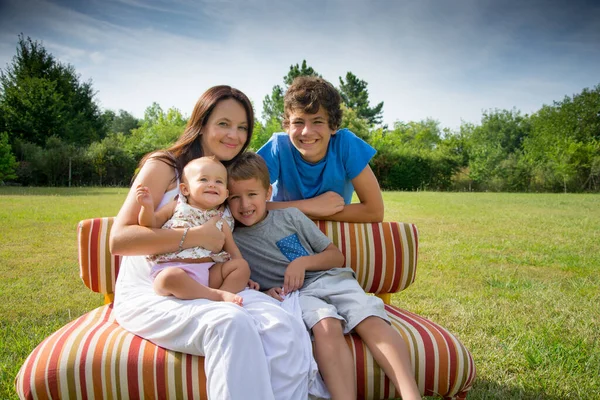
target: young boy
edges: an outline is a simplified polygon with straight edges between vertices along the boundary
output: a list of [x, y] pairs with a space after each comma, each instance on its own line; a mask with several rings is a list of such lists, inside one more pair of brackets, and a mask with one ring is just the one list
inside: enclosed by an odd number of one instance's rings
[[218, 215], [224, 218], [217, 225], [225, 234], [224, 250], [216, 254], [199, 246], [174, 252], [147, 257], [153, 264], [151, 273], [154, 279], [154, 288], [158, 295], [172, 295], [181, 299], [191, 299], [204, 298], [216, 301], [227, 301], [242, 305], [242, 297], [235, 294], [247, 287], [250, 271], [247, 263], [242, 257], [233, 239], [231, 230], [233, 219], [229, 211], [224, 205], [228, 195], [227, 186], [227, 171], [223, 164], [212, 157], [201, 157], [191, 161], [184, 167], [180, 187], [181, 194], [178, 198], [155, 212], [152, 198], [145, 186], [136, 187], [136, 199], [141, 206], [138, 221], [140, 225], [149, 227], [176, 228], [186, 227], [181, 241], [182, 245], [189, 227], [201, 225], [213, 217]]
[[251, 267], [251, 279], [260, 285], [261, 290], [281, 301], [284, 294], [299, 290], [299, 300], [304, 322], [314, 335], [315, 345], [315, 358], [322, 376], [333, 399], [355, 399], [356, 395], [353, 358], [343, 336], [352, 330], [359, 334], [372, 353], [375, 359], [401, 393], [403, 399], [420, 399], [406, 345], [400, 335], [391, 327], [382, 302], [379, 298], [367, 295], [355, 280], [353, 270], [344, 267], [344, 256], [307, 216], [295, 208], [279, 209], [267, 211], [267, 202], [272, 193], [267, 166], [261, 156], [248, 152], [241, 155], [229, 168], [229, 203], [232, 214], [238, 223], [234, 232], [234, 238], [242, 254]]
[[[296, 207], [313, 219], [325, 219], [350, 222], [379, 222], [383, 220], [384, 206], [379, 184], [368, 163], [377, 151], [347, 129], [338, 130], [342, 118], [341, 97], [333, 85], [322, 78], [301, 76], [295, 79], [284, 96], [284, 116], [283, 125], [286, 133], [275, 133], [270, 139], [258, 152], [265, 160], [268, 166], [273, 187], [273, 195], [268, 209]], [[361, 203], [350, 204], [354, 190]]]

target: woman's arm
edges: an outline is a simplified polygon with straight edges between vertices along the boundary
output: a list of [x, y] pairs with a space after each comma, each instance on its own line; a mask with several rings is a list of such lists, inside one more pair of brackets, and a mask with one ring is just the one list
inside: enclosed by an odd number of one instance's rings
[[[140, 207], [136, 200], [136, 186], [141, 185], [147, 187], [152, 197], [155, 208], [159, 203], [172, 182], [175, 175], [174, 169], [165, 163], [154, 158], [150, 158], [142, 167], [131, 188], [124, 203], [115, 219], [110, 236], [110, 249], [113, 254], [126, 255], [144, 255], [165, 253], [178, 250], [184, 230], [180, 229], [171, 229], [149, 228], [138, 225], [138, 218]], [[189, 229], [183, 244], [183, 248], [199, 246], [218, 252], [224, 245], [224, 234], [214, 226], [219, 218], [215, 217], [201, 226]]]

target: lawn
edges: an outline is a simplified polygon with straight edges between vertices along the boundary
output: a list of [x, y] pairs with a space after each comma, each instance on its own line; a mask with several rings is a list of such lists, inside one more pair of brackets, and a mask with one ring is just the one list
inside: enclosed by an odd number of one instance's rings
[[[587, 399], [600, 397], [600, 197], [595, 195], [401, 192], [385, 192], [386, 219], [417, 223], [420, 236], [419, 266], [415, 283], [405, 291], [393, 296], [393, 304], [420, 314], [444, 326], [459, 337], [476, 358], [477, 378], [468, 399]], [[25, 358], [41, 340], [70, 320], [102, 304], [103, 298], [84, 287], [78, 276], [76, 238], [76, 224], [81, 219], [116, 214], [126, 194], [123, 188], [2, 188], [0, 192], [0, 376], [0, 399], [14, 399], [14, 377]]]

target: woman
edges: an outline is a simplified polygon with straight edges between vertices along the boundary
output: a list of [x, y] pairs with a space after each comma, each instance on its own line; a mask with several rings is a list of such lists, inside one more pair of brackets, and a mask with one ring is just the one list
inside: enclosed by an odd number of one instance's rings
[[150, 266], [143, 255], [163, 253], [198, 246], [216, 251], [223, 247], [225, 235], [215, 226], [218, 216], [203, 225], [188, 230], [185, 235], [183, 229], [155, 229], [139, 226], [137, 222], [140, 208], [135, 198], [135, 188], [139, 185], [146, 186], [151, 194], [156, 209], [173, 199], [178, 192], [179, 175], [189, 160], [204, 156], [213, 156], [226, 164], [246, 149], [250, 143], [254, 120], [251, 103], [243, 93], [228, 86], [216, 86], [205, 92], [197, 102], [184, 132], [175, 144], [165, 151], [148, 154], [140, 163], [140, 168], [130, 191], [114, 222], [110, 240], [111, 252], [124, 256], [117, 280], [114, 307], [117, 320], [122, 327], [162, 347], [179, 352], [205, 356], [208, 397], [214, 399], [307, 399], [308, 363], [301, 347], [295, 346], [293, 338], [301, 335], [304, 328], [264, 294], [251, 290], [241, 291], [244, 307], [224, 302], [213, 302], [205, 299], [181, 300], [171, 296], [163, 297], [154, 292], [150, 275]]

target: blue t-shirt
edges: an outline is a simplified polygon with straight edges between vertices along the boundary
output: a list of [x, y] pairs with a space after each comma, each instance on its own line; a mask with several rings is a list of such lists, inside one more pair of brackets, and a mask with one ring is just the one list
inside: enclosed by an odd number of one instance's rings
[[316, 163], [312, 163], [303, 159], [300, 153], [293, 145], [287, 134], [283, 132], [273, 134], [267, 143], [256, 152], [264, 158], [269, 170], [271, 183], [273, 187], [272, 201], [292, 201], [312, 198], [329, 191], [334, 191], [343, 197], [346, 204], [350, 204], [354, 188], [351, 181], [362, 172], [376, 152], [374, 148], [347, 129], [341, 129], [331, 136], [326, 155], [323, 159]]

